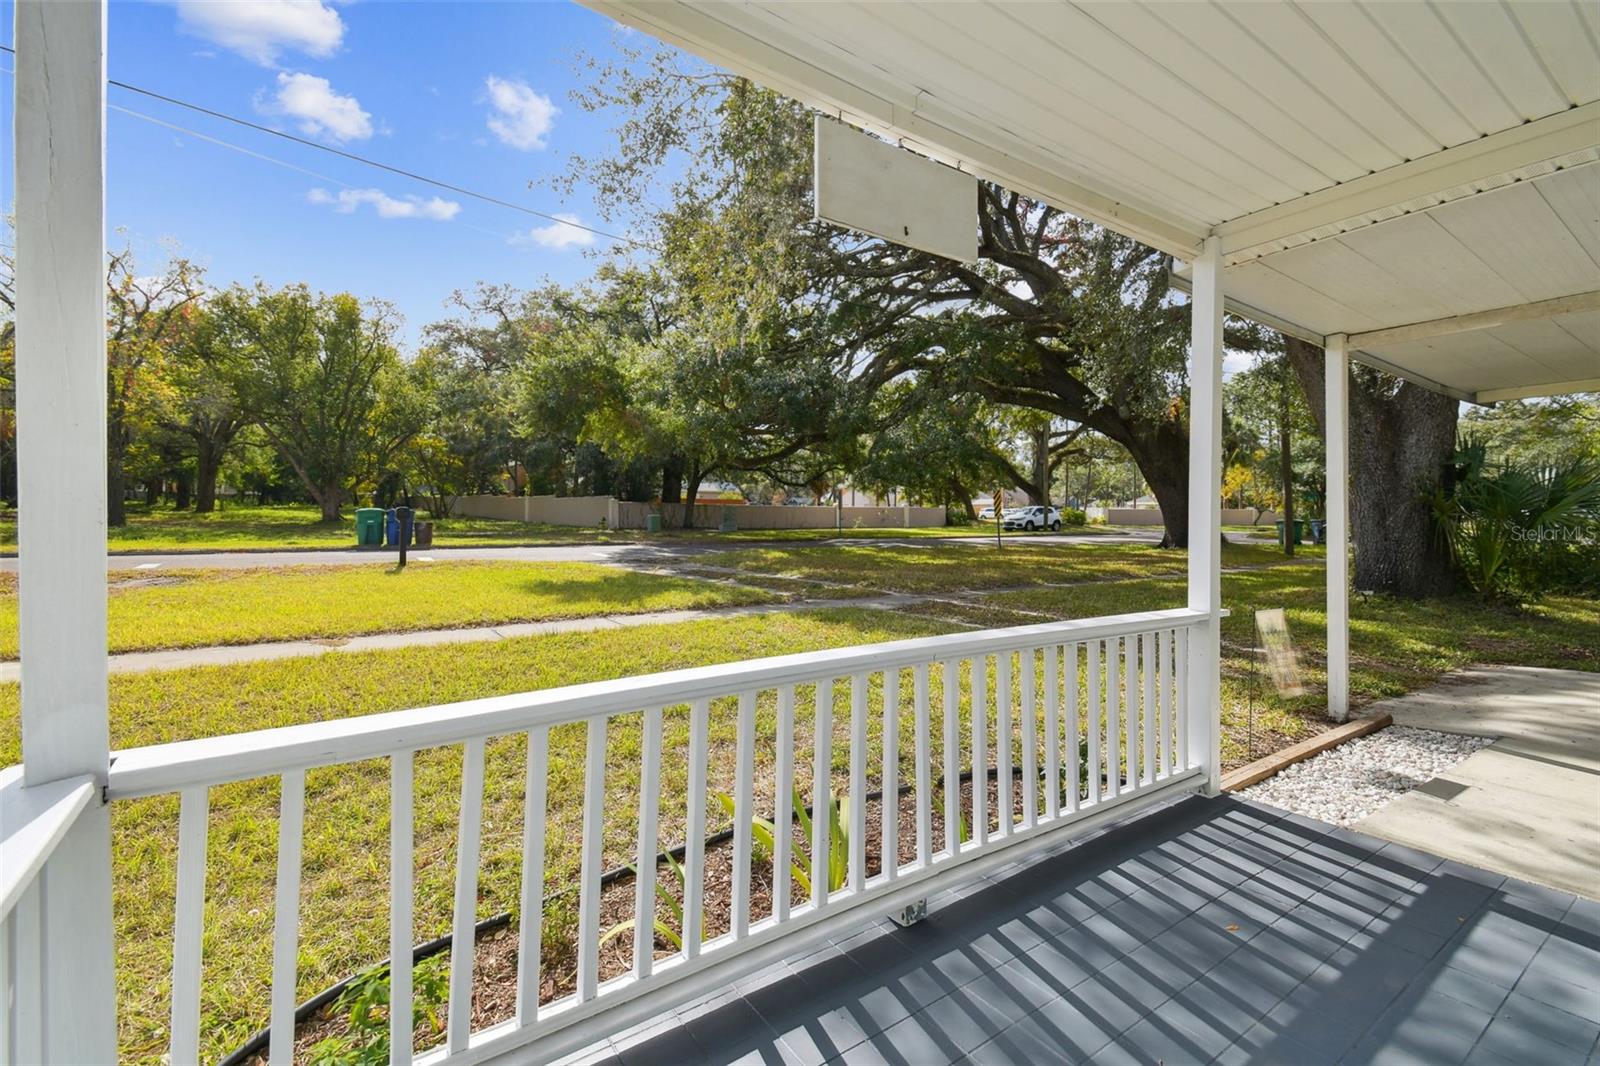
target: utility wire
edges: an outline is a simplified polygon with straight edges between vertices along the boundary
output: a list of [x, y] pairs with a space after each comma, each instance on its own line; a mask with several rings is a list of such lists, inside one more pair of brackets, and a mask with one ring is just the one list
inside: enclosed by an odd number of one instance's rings
[[[617, 242], [656, 251], [661, 249], [648, 242], [615, 234], [447, 182], [321, 143], [198, 104], [114, 79], [107, 79], [108, 85], [262, 133], [466, 197], [580, 230]], [[295, 169], [292, 165], [239, 148], [242, 152]], [[0, 50], [15, 56], [16, 50], [12, 46], [0, 45]], [[145, 118], [149, 116], [119, 108], [126, 113]], [[228, 147], [238, 147], [216, 141]]]
[[[199, 140], [302, 174], [341, 188], [356, 190], [357, 186], [345, 181], [202, 132], [119, 105], [107, 103], [108, 109]], [[511, 239], [506, 234], [474, 225], [469, 222], [460, 222], [461, 226], [497, 239], [506, 240]]]

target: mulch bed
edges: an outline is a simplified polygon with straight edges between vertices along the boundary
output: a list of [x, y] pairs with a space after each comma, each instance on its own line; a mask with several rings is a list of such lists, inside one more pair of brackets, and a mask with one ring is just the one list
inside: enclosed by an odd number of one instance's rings
[[[475, 938], [472, 1024], [474, 1031], [508, 1020], [515, 1015], [518, 934], [516, 922]], [[722, 935], [731, 928], [733, 847], [731, 841], [722, 841], [706, 847], [703, 920], [706, 939]], [[577, 956], [575, 939], [546, 937], [542, 951], [540, 1003], [544, 1005], [571, 993], [576, 989]], [[348, 1031], [346, 1015], [331, 1006], [317, 1012], [297, 1028], [294, 1061], [305, 1061], [316, 1042]], [[602, 932], [635, 915], [635, 879], [627, 874], [603, 888], [599, 924]], [[773, 869], [770, 856], [756, 855], [752, 860], [750, 906], [752, 923], [773, 913]], [[633, 930], [628, 930], [609, 940], [598, 953], [600, 981], [630, 972], [633, 959]], [[898, 803], [898, 853], [902, 865], [917, 857], [915, 795], [903, 792]], [[866, 816], [867, 876], [881, 873], [882, 800], [868, 800]], [[932, 809], [931, 850], [936, 854], [945, 845], [944, 820], [936, 802]], [[664, 862], [658, 866], [657, 881], [682, 903], [682, 886]], [[424, 1024], [416, 1034], [417, 1051], [440, 1044], [444, 1033]], [[796, 822], [793, 858], [807, 865], [811, 842], [802, 839]], [[963, 781], [960, 793], [963, 816], [970, 828], [972, 781]], [[678, 950], [659, 935], [655, 938], [655, 958], [671, 958]], [[987, 781], [991, 830], [998, 796], [997, 780]], [[1020, 777], [1014, 791], [1013, 816], [1019, 819], [1022, 812]], [[791, 902], [795, 907], [807, 901], [798, 883], [792, 883]], [[266, 1050], [248, 1060], [252, 1066], [266, 1066]], [[943, 787], [936, 780], [933, 792], [942, 799]], [[438, 1005], [442, 1023], [445, 1006]], [[575, 900], [567, 910], [576, 913]], [[658, 903], [658, 916], [666, 910]], [[669, 911], [664, 918], [675, 923]]]

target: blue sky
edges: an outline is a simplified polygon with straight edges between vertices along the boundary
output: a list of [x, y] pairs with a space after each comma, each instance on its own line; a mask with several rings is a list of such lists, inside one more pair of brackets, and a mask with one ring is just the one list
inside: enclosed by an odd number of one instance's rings
[[[227, 112], [497, 197], [607, 229], [586, 197], [563, 201], [539, 180], [561, 172], [570, 154], [603, 151], [610, 145], [610, 118], [583, 112], [571, 99], [580, 51], [612, 58], [618, 29], [609, 19], [570, 3], [229, 2], [112, 2], [107, 63], [112, 78]], [[131, 241], [144, 267], [160, 261], [168, 242], [203, 264], [213, 285], [261, 278], [272, 285], [304, 280], [316, 289], [388, 298], [405, 314], [407, 340], [414, 341], [423, 324], [443, 316], [448, 293], [481, 280], [533, 288], [548, 279], [569, 284], [590, 275], [602, 239], [417, 183], [112, 87], [108, 92], [108, 242]], [[122, 113], [116, 105], [317, 172], [315, 178]], [[12, 5], [0, 1], [6, 44], [11, 44]], [[4, 121], [10, 126], [11, 78], [4, 77]], [[4, 201], [12, 200], [8, 164]]]

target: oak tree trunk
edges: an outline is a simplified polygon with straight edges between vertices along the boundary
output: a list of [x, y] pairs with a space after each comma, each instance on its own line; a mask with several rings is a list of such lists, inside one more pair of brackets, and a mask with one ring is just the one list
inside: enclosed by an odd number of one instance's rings
[[212, 513], [215, 509], [219, 462], [211, 449], [203, 444], [198, 449], [197, 459], [195, 513]]
[[[1425, 495], [1438, 484], [1455, 447], [1459, 401], [1362, 367], [1353, 370], [1349, 393], [1351, 493], [1351, 536], [1355, 553], [1354, 584], [1356, 589], [1416, 597], [1445, 594], [1455, 587], [1455, 577], [1447, 549], [1436, 537]], [[1286, 351], [1326, 440], [1323, 351], [1315, 345], [1286, 337]]]
[[703, 472], [696, 468], [691, 470], [687, 478], [683, 501], [683, 515], [681, 525], [684, 529], [693, 529], [694, 509], [699, 487], [703, 478]]
[[1290, 416], [1289, 380], [1286, 366], [1280, 384], [1279, 426], [1280, 450], [1280, 470], [1283, 498], [1282, 516], [1284, 523], [1283, 550], [1286, 557], [1293, 557], [1295, 541], [1295, 514]]
[[1049, 505], [1050, 464], [1049, 459], [1049, 430], [1047, 426], [1035, 429], [1031, 433], [1032, 455], [1031, 482], [1023, 487], [1028, 493], [1030, 505]]
[[322, 486], [316, 494], [316, 500], [320, 506], [321, 516], [321, 521], [328, 523], [339, 521], [343, 490], [338, 484]]

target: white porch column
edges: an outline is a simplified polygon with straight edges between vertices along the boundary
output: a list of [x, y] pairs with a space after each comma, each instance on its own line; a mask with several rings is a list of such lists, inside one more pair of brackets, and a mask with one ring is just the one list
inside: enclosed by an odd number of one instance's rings
[[1193, 264], [1191, 304], [1188, 555], [1188, 607], [1211, 615], [1205, 626], [1191, 631], [1187, 698], [1189, 711], [1188, 746], [1191, 758], [1208, 768], [1206, 793], [1216, 795], [1220, 787], [1220, 526], [1223, 321], [1221, 238], [1209, 237]]
[[[23, 665], [22, 730], [26, 786], [88, 774], [104, 781], [108, 768], [105, 522], [106, 494], [104, 155], [106, 7], [103, 0], [77, 3], [19, 0], [15, 4], [16, 356], [19, 496], [20, 646]], [[41, 886], [43, 903], [45, 1060], [54, 1063], [113, 1062], [116, 1055], [109, 816], [99, 803], [85, 812], [53, 853]]]
[[1349, 525], [1348, 521], [1349, 451], [1349, 364], [1347, 335], [1335, 333], [1325, 340], [1325, 416], [1327, 497], [1325, 507], [1327, 654], [1328, 717], [1341, 722], [1349, 716]]

